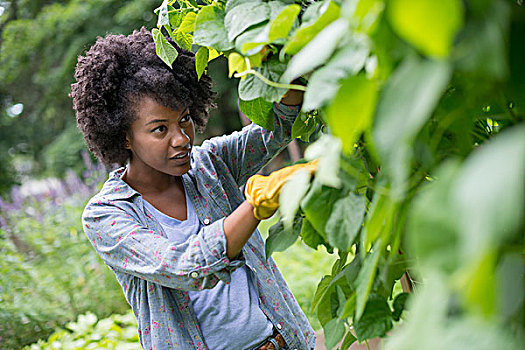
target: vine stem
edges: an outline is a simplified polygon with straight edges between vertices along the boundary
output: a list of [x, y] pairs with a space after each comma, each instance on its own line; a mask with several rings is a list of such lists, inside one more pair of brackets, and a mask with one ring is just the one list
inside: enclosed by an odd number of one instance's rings
[[252, 69], [249, 69], [241, 73], [236, 73], [235, 72], [234, 77], [239, 78], [243, 77], [247, 75], [252, 74], [254, 75], [261, 80], [266, 84], [277, 88], [290, 89], [298, 90], [302, 91], [306, 91], [306, 87], [302, 85], [294, 84], [287, 84], [277, 83], [270, 80], [265, 77], [260, 73], [259, 72]]
[[234, 78], [240, 78], [246, 76], [250, 74], [254, 75], [261, 80], [266, 84], [273, 87], [286, 89], [290, 90], [292, 89], [302, 91], [306, 91], [306, 87], [302, 85], [294, 84], [285, 84], [274, 82], [268, 79], [263, 75], [257, 71], [252, 69], [248, 58], [244, 58], [247, 66], [247, 69], [243, 72], [234, 74]]

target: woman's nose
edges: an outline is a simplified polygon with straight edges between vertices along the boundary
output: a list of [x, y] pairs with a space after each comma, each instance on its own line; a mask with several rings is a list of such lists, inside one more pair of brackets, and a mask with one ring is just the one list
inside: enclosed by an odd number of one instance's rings
[[178, 127], [174, 129], [172, 136], [170, 140], [170, 143], [173, 148], [186, 147], [190, 140], [190, 138], [184, 130], [183, 128]]

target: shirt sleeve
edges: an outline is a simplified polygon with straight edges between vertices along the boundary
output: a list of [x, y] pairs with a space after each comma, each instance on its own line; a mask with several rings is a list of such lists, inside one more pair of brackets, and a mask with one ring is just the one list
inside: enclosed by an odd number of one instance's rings
[[246, 182], [248, 178], [256, 173], [286, 146], [291, 140], [291, 132], [292, 126], [299, 112], [300, 106], [289, 106], [278, 103], [274, 103], [273, 107], [274, 113], [274, 131], [268, 131], [256, 124], [252, 123], [241, 130], [228, 135], [213, 138], [202, 143], [203, 148], [221, 158], [229, 168], [237, 184], [241, 186]]
[[245, 264], [243, 259], [230, 261], [226, 254], [226, 241], [223, 229], [223, 219], [216, 221], [208, 226], [204, 226], [198, 233], [182, 243], [171, 242], [167, 238], [142, 224], [132, 207], [132, 203], [125, 201], [89, 202], [84, 212], [82, 219], [85, 232], [97, 252], [105, 263], [114, 270], [124, 272], [162, 285], [166, 287], [189, 291], [193, 291], [212, 288], [220, 280], [230, 283], [232, 271]]

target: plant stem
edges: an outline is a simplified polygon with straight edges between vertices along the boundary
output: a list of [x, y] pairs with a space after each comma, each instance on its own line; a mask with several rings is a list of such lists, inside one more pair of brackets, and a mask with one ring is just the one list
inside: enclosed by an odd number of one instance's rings
[[235, 73], [234, 76], [236, 78], [240, 78], [245, 76], [249, 74], [253, 74], [254, 75], [261, 80], [266, 84], [277, 88], [281, 88], [291, 90], [295, 90], [306, 91], [306, 87], [302, 85], [294, 84], [285, 84], [274, 82], [270, 80], [265, 77], [260, 73], [259, 72], [252, 69], [247, 69], [247, 70], [241, 73]]

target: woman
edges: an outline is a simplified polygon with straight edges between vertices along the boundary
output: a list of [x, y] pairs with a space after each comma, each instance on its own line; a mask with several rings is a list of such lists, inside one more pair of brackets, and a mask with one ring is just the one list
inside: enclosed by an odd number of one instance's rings
[[[276, 209], [275, 195], [265, 204], [255, 198], [268, 192], [263, 189], [265, 179], [253, 176], [248, 194], [250, 201], [245, 201], [239, 188], [291, 141], [290, 130], [302, 100], [300, 92], [289, 92], [275, 108], [274, 132], [269, 132], [252, 123], [239, 132], [205, 141], [199, 148], [193, 145], [195, 124], [200, 131], [205, 127], [214, 94], [211, 90], [211, 79], [204, 75], [199, 81], [195, 72], [193, 54], [177, 47], [179, 54], [171, 69], [157, 57], [151, 33], [143, 28], [129, 36], [113, 35], [98, 39], [85, 56], [79, 58], [71, 93], [79, 127], [91, 151], [106, 165], [117, 164], [123, 166], [112, 173], [100, 192], [89, 201], [83, 214], [84, 229], [98, 254], [114, 272], [137, 319], [141, 344], [144, 349], [314, 349], [315, 334], [286, 284], [272, 259], [265, 260], [264, 243], [256, 228], [261, 218], [269, 217]], [[280, 170], [281, 177], [296, 170]]]

